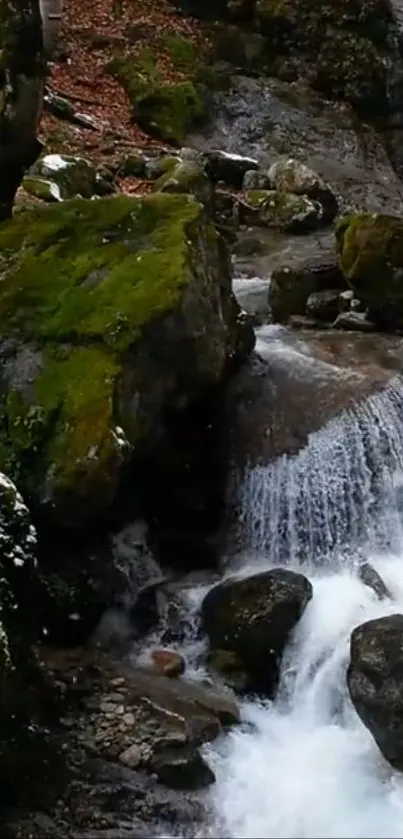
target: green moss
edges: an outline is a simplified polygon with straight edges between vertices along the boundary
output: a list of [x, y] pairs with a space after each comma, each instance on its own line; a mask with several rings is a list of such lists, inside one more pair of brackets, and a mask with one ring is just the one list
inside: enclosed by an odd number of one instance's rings
[[206, 105], [197, 87], [190, 80], [172, 85], [163, 85], [140, 97], [136, 102], [135, 111], [138, 122], [144, 129], [160, 138], [179, 146], [193, 127], [202, 121], [206, 114]]
[[198, 216], [198, 206], [185, 198], [157, 195], [144, 200], [121, 196], [87, 203], [78, 199], [16, 218], [13, 223], [0, 229], [0, 253], [15, 252], [22, 246], [21, 256], [9, 276], [4, 278], [0, 295], [0, 333], [7, 334], [10, 328], [22, 327], [43, 341], [77, 341], [84, 339], [99, 340], [113, 349], [126, 350], [137, 337], [144, 322], [150, 319], [150, 307], [156, 315], [174, 304], [180, 286], [185, 280], [183, 269], [186, 264], [184, 249], [183, 227]]
[[133, 107], [133, 116], [144, 129], [155, 136], [179, 146], [191, 128], [206, 116], [206, 106], [198, 85], [194, 80], [188, 80], [172, 84], [166, 83], [157, 70], [151, 51], [146, 52], [146, 61], [143, 53], [126, 57], [115, 57], [108, 65], [108, 72], [116, 78], [125, 89]]
[[54, 202], [60, 193], [56, 184], [50, 180], [44, 178], [27, 175], [23, 180], [22, 185], [27, 193], [47, 202]]
[[321, 224], [323, 212], [321, 207], [317, 202], [309, 200], [306, 196], [293, 194], [279, 190], [247, 190], [245, 194], [246, 202], [254, 209], [255, 223], [270, 227], [292, 231], [313, 229]]
[[194, 44], [180, 34], [173, 32], [167, 32], [162, 39], [162, 46], [168, 54], [172, 62], [177, 69], [192, 71], [196, 68], [200, 60], [198, 54], [197, 50]]
[[[0, 339], [20, 335], [23, 343], [40, 348], [41, 356], [40, 370], [28, 391], [11, 388], [2, 389], [0, 412], [0, 468], [10, 472], [28, 492], [35, 493], [38, 476], [47, 474], [47, 479], [58, 491], [95, 485], [99, 494], [115, 487], [111, 477], [119, 460], [119, 444], [113, 434], [117, 375], [122, 369], [126, 355], [141, 336], [142, 328], [173, 307], [191, 274], [187, 233], [201, 220], [201, 207], [188, 196], [155, 195], [140, 199], [122, 196], [90, 202], [78, 199], [29, 211], [0, 227], [0, 270], [2, 282], [0, 292]], [[129, 429], [131, 445], [135, 443], [143, 431], [140, 420], [133, 415]]]

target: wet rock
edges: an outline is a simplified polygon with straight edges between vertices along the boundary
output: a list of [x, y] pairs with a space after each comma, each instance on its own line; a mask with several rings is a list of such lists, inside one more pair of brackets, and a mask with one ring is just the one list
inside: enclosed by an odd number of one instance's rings
[[335, 218], [338, 208], [337, 200], [333, 191], [317, 173], [295, 158], [289, 157], [284, 157], [272, 164], [267, 174], [272, 188], [284, 192], [304, 196], [319, 202], [323, 210], [323, 222], [330, 222]]
[[301, 160], [327, 183], [337, 198], [340, 212], [358, 209], [399, 214], [403, 212], [403, 190], [401, 182], [393, 169], [381, 139], [367, 123], [360, 122], [355, 112], [347, 106], [331, 102], [301, 81], [290, 82], [237, 74], [231, 81], [230, 91], [217, 91], [213, 96], [213, 110], [215, 117], [203, 134], [192, 134], [192, 143], [201, 150], [213, 147], [250, 156], [259, 161], [261, 169], [268, 169], [276, 160], [291, 157]]
[[341, 305], [340, 298], [340, 289], [330, 289], [328, 290], [318, 291], [310, 294], [306, 303], [306, 313], [309, 318], [309, 316], [326, 321], [332, 321], [337, 317], [340, 312]]
[[181, 655], [171, 650], [154, 650], [152, 653], [152, 658], [154, 669], [162, 675], [171, 678], [175, 678], [183, 674], [185, 670], [185, 662]]
[[208, 663], [211, 670], [220, 677], [238, 693], [242, 693], [247, 690], [249, 679], [242, 658], [235, 652], [223, 649], [215, 648], [208, 651]]
[[349, 284], [368, 309], [370, 318], [383, 328], [394, 328], [403, 324], [403, 250], [401, 246], [403, 227], [403, 218], [377, 214], [362, 213], [342, 219], [338, 224], [336, 232], [342, 270]]
[[212, 648], [226, 650], [239, 656], [248, 675], [250, 687], [272, 694], [276, 686], [281, 657], [291, 631], [303, 613], [312, 595], [312, 588], [308, 579], [302, 575], [285, 569], [278, 568], [271, 571], [260, 573], [244, 579], [229, 579], [219, 584], [209, 591], [202, 604], [202, 627], [207, 634]]
[[349, 330], [359, 332], [376, 332], [376, 323], [370, 320], [365, 312], [353, 311], [340, 313], [332, 325], [336, 329]]
[[186, 747], [169, 748], [154, 757], [152, 764], [152, 768], [161, 783], [174, 789], [185, 789], [192, 790], [206, 787], [214, 783], [215, 778], [214, 774], [197, 749]]
[[378, 598], [381, 600], [392, 598], [390, 592], [383, 580], [381, 576], [372, 565], [371, 563], [365, 562], [358, 567], [358, 577], [365, 585], [372, 589]]
[[403, 668], [403, 615], [395, 614], [369, 621], [359, 626], [353, 631], [350, 641], [350, 661], [348, 669], [347, 679], [351, 700], [364, 725], [368, 728], [385, 758], [397, 769], [403, 771], [403, 685], [401, 675]]
[[251, 158], [225, 152], [217, 150], [206, 153], [207, 160], [206, 169], [207, 172], [215, 183], [222, 181], [227, 185], [236, 189], [241, 189], [243, 185], [245, 173], [249, 171], [258, 169], [258, 165], [257, 161]]
[[323, 210], [321, 204], [302, 195], [297, 195], [277, 190], [246, 190], [245, 195], [245, 203], [240, 205], [240, 214], [241, 222], [272, 227], [283, 231], [296, 232], [306, 232], [314, 230], [323, 223]]
[[[295, 267], [286, 265], [273, 271], [268, 292], [268, 303], [275, 321], [284, 322], [292, 315], [314, 314], [307, 310], [308, 301], [313, 295], [331, 292], [333, 296], [335, 290], [341, 289], [346, 286], [339, 267], [336, 261], [322, 262], [318, 254], [318, 261], [307, 262]], [[319, 302], [318, 298], [314, 296], [313, 301]]]

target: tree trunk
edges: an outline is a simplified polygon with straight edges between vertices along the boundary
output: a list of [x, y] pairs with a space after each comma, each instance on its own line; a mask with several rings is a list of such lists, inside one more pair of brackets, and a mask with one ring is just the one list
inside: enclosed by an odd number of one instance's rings
[[16, 192], [26, 171], [35, 161], [40, 151], [41, 147], [36, 135], [42, 108], [46, 67], [39, 0], [0, 0], [0, 22], [3, 37], [2, 76], [3, 88], [0, 92], [0, 221], [10, 217]]

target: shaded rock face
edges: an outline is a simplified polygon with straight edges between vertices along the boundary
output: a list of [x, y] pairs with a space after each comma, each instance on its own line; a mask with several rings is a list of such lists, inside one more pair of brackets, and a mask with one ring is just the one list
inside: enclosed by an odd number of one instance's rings
[[369, 309], [370, 316], [380, 327], [393, 328], [403, 324], [403, 249], [401, 244], [403, 227], [403, 218], [377, 214], [362, 213], [341, 220], [336, 231], [342, 271], [346, 279], [357, 295]]
[[240, 327], [238, 307], [231, 292], [231, 274], [226, 249], [198, 203], [189, 196], [157, 195], [140, 200], [123, 196], [91, 202], [72, 201], [20, 216], [1, 229], [0, 244], [2, 249], [0, 306], [5, 330], [0, 349], [2, 364], [0, 438], [0, 465], [6, 467], [29, 498], [66, 524], [85, 524], [113, 503], [124, 469], [134, 453], [145, 451], [165, 434], [164, 413], [180, 411], [220, 382], [231, 364], [242, 355], [245, 329]]
[[352, 634], [350, 644], [350, 661], [347, 678], [350, 695], [354, 706], [362, 721], [371, 733], [385, 758], [397, 769], [403, 770], [403, 691], [402, 687], [403, 649], [403, 615], [396, 614], [370, 621], [357, 627]]
[[293, 157], [316, 172], [331, 188], [338, 200], [340, 210], [363, 209], [400, 214], [403, 209], [403, 187], [394, 171], [381, 141], [369, 126], [361, 124], [352, 110], [347, 106], [330, 102], [301, 82], [278, 81], [272, 78], [249, 78], [243, 75], [237, 75], [232, 78], [229, 91], [215, 93], [213, 97], [213, 117], [208, 128], [201, 134], [193, 134], [187, 139], [201, 149], [214, 147], [256, 159], [262, 168], [267, 168], [285, 155]]
[[291, 631], [303, 613], [312, 595], [312, 586], [303, 575], [284, 569], [279, 568], [244, 579], [229, 579], [215, 586], [206, 596], [202, 605], [202, 627], [207, 634], [212, 648], [232, 652], [238, 656], [247, 675], [249, 687], [271, 694], [276, 687], [280, 660]]

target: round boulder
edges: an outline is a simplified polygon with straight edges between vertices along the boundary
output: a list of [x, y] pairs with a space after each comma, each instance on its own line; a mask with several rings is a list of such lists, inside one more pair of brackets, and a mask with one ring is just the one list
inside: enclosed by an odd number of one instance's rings
[[350, 663], [348, 668], [347, 679], [351, 700], [361, 720], [371, 733], [384, 757], [397, 769], [403, 771], [403, 614], [395, 614], [369, 621], [359, 626], [353, 631], [350, 641]]
[[312, 200], [319, 202], [323, 210], [322, 221], [331, 222], [336, 216], [338, 208], [337, 201], [332, 189], [316, 172], [294, 158], [290, 157], [284, 157], [273, 163], [268, 172], [268, 177], [272, 188], [282, 192], [307, 197]]
[[248, 689], [261, 691], [271, 695], [276, 687], [280, 660], [291, 631], [303, 613], [312, 595], [312, 586], [304, 575], [285, 569], [278, 568], [243, 579], [229, 579], [220, 583], [209, 591], [202, 604], [202, 624], [213, 649], [227, 650], [236, 654], [242, 662], [248, 678]]

